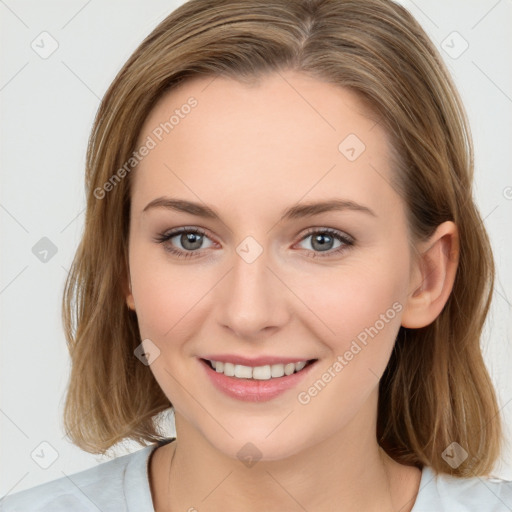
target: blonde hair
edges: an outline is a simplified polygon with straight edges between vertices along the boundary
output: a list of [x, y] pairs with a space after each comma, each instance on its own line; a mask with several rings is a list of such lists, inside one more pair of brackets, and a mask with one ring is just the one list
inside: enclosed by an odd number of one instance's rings
[[[86, 168], [87, 207], [84, 232], [66, 282], [63, 299], [63, 319], [72, 365], [63, 421], [68, 437], [79, 447], [93, 453], [102, 453], [125, 438], [144, 444], [161, 440], [154, 417], [171, 406], [149, 369], [134, 356], [134, 349], [141, 343], [136, 314], [126, 307], [131, 173], [127, 174], [98, 199], [98, 191], [133, 154], [142, 125], [159, 98], [187, 79], [200, 76], [222, 76], [251, 83], [268, 73], [291, 69], [356, 92], [368, 104], [391, 139], [396, 161], [394, 184], [406, 203], [411, 241], [426, 239], [445, 220], [454, 220], [460, 232], [460, 258], [453, 290], [444, 308], [434, 322], [421, 329], [400, 328], [389, 364], [380, 382], [377, 437], [383, 449], [398, 462], [459, 476], [488, 475], [500, 454], [502, 434], [495, 393], [481, 354], [480, 335], [490, 304], [494, 281], [494, 265], [489, 239], [472, 197], [473, 163], [471, 136], [462, 103], [440, 56], [422, 28], [405, 9], [388, 0], [189, 0], [164, 19], [134, 52], [108, 89], [97, 113], [88, 146]], [[443, 460], [442, 453], [453, 442], [459, 443], [470, 456], [454, 470]]]

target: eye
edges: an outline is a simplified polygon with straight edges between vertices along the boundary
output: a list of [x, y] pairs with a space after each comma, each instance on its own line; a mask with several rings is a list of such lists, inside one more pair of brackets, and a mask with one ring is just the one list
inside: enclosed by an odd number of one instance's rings
[[[195, 227], [183, 227], [162, 233], [155, 237], [155, 242], [163, 244], [166, 251], [180, 258], [200, 257], [202, 250], [213, 246], [214, 244], [203, 229]], [[303, 237], [300, 243], [304, 243], [306, 240], [311, 239], [308, 244], [312, 248], [304, 247], [308, 252], [308, 257], [327, 257], [339, 254], [347, 250], [354, 245], [354, 239], [350, 236], [330, 228], [311, 228]], [[205, 240], [209, 240], [210, 244], [206, 246], [203, 245]]]
[[[182, 227], [168, 232], [162, 233], [155, 238], [155, 241], [164, 245], [165, 250], [179, 257], [195, 257], [199, 255], [199, 249], [203, 249], [212, 246], [203, 247], [204, 239], [209, 240], [205, 232], [199, 228]], [[177, 244], [179, 248], [175, 248]]]
[[[301, 243], [304, 243], [306, 240], [311, 239], [308, 244], [311, 248], [305, 247], [311, 253], [307, 256], [314, 257], [326, 257], [336, 255], [347, 250], [354, 244], [354, 239], [349, 236], [330, 228], [317, 229], [313, 228], [307, 232], [305, 236], [302, 238]], [[335, 245], [337, 242], [339, 245]]]

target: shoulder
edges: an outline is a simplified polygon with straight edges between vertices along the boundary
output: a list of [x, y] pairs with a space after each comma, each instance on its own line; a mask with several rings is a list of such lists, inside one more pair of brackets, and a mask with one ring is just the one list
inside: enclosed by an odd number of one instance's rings
[[147, 479], [147, 461], [151, 452], [156, 447], [153, 445], [137, 451], [100, 464], [96, 466], [71, 475], [66, 475], [60, 478], [14, 494], [5, 496], [0, 502], [0, 512], [61, 512], [67, 511], [79, 512], [100, 511], [104, 512], [126, 510], [126, 491], [127, 486], [137, 485], [144, 490], [144, 486], [148, 487], [149, 499], [151, 499]]
[[433, 510], [451, 512], [510, 512], [512, 508], [512, 481], [481, 477], [463, 478], [455, 477], [445, 474], [436, 473], [429, 467], [424, 467], [422, 473], [419, 492], [414, 506], [411, 512], [429, 512]]

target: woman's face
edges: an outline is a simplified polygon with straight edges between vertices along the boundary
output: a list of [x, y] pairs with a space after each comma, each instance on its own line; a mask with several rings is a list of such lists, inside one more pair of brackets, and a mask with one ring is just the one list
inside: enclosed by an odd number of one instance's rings
[[[240, 457], [240, 449], [251, 441], [264, 461], [292, 455], [344, 430], [374, 432], [378, 383], [388, 361], [411, 288], [412, 263], [404, 205], [391, 183], [392, 170], [387, 137], [381, 126], [368, 117], [363, 105], [352, 92], [291, 72], [266, 76], [258, 85], [247, 86], [223, 77], [195, 79], [172, 91], [158, 103], [144, 125], [139, 141], [141, 163], [133, 172], [129, 256], [131, 291], [127, 301], [134, 307], [153, 375], [174, 406], [177, 419], [231, 458]], [[201, 360], [216, 358], [224, 362], [230, 358], [261, 359], [248, 366], [267, 366], [274, 357], [286, 362], [317, 360], [294, 375], [267, 379], [270, 368], [255, 371], [261, 377], [250, 380], [219, 374]], [[338, 207], [314, 207], [310, 205], [336, 202]], [[274, 366], [274, 375], [282, 373], [281, 366]]]

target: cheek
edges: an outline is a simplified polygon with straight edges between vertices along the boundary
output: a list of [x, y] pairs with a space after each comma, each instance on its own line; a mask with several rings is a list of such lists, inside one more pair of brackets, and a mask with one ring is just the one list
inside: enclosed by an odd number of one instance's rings
[[142, 248], [135, 247], [130, 256], [130, 269], [132, 285], [132, 291], [135, 299], [137, 316], [141, 337], [153, 339], [157, 342], [162, 343], [168, 340], [186, 338], [191, 322], [198, 323], [197, 315], [201, 310], [201, 301], [216, 283], [211, 269], [198, 265], [182, 264], [171, 262], [162, 248], [146, 250]]
[[335, 339], [346, 340], [355, 336], [361, 331], [377, 322], [382, 315], [387, 315], [392, 320], [396, 317], [396, 313], [400, 306], [392, 307], [396, 303], [401, 304], [405, 287], [405, 282], [401, 274], [388, 269], [379, 268], [377, 265], [369, 266], [354, 266], [337, 269], [332, 268], [322, 274], [317, 273], [301, 280], [300, 287], [297, 282], [298, 295], [303, 298], [306, 305], [324, 328], [324, 334], [330, 333]]
[[[383, 273], [376, 265], [365, 268], [351, 269], [342, 274], [332, 275], [324, 280], [315, 280], [317, 293], [309, 295], [308, 300], [323, 321], [315, 333], [324, 345], [326, 357], [317, 373], [302, 385], [296, 400], [308, 411], [308, 417], [323, 417], [326, 424], [341, 425], [357, 411], [376, 388], [389, 360], [400, 325], [403, 298], [401, 291], [404, 285], [399, 274]], [[320, 294], [318, 285], [323, 285], [326, 291]], [[310, 283], [304, 286], [311, 290]]]
[[347, 264], [337, 268], [331, 267], [294, 282], [297, 295], [301, 297], [311, 312], [303, 314], [303, 319], [308, 319], [307, 327], [323, 345], [323, 351], [328, 365], [335, 362], [337, 357], [341, 356], [345, 378], [336, 380], [340, 386], [350, 376], [351, 383], [363, 386], [369, 382], [376, 383], [375, 375], [380, 376], [387, 365], [401, 322], [401, 313], [404, 308], [408, 278], [404, 270], [408, 266], [405, 261], [398, 262], [389, 255], [383, 255], [382, 247], [378, 253], [366, 258], [347, 260]]

